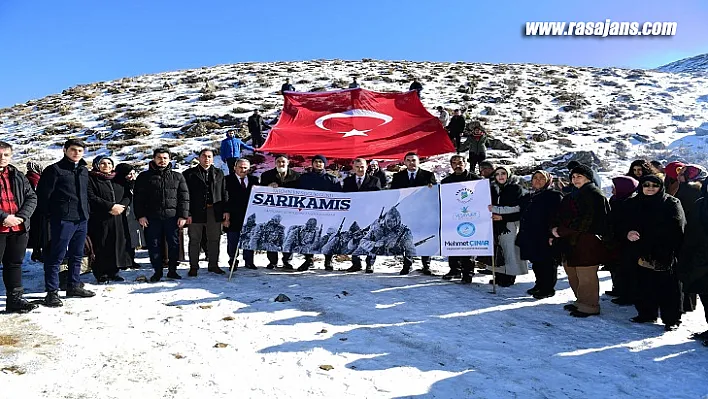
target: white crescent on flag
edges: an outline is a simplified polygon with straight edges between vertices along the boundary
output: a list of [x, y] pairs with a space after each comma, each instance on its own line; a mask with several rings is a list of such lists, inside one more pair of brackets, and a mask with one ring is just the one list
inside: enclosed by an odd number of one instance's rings
[[[378, 119], [384, 122], [378, 125], [379, 126], [385, 125], [393, 120], [391, 116], [373, 111], [360, 109], [353, 109], [338, 113], [334, 113], [323, 116], [314, 121], [316, 126], [324, 130], [332, 130], [324, 127], [324, 122], [330, 119], [360, 117], [366, 117]], [[367, 136], [365, 133], [373, 129], [361, 130], [353, 129], [348, 132], [338, 132], [341, 133], [345, 133], [343, 137], [356, 136]]]

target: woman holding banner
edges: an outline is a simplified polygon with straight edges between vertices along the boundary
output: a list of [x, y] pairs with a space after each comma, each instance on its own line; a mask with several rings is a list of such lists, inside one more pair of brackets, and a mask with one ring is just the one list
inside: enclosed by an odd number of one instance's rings
[[507, 166], [500, 166], [495, 169], [491, 192], [492, 202], [490, 209], [492, 213], [495, 248], [494, 254], [495, 258], [495, 268], [497, 284], [502, 287], [509, 287], [515, 283], [516, 276], [528, 273], [528, 262], [521, 259], [520, 250], [516, 243], [516, 239], [519, 229], [521, 211], [520, 207], [523, 195], [523, 191], [516, 178]]

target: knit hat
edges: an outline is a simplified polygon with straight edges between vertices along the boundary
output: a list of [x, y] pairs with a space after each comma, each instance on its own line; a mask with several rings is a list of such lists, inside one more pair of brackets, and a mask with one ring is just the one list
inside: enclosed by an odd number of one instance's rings
[[672, 162], [668, 164], [667, 164], [665, 168], [665, 175], [675, 180], [679, 179], [678, 178], [678, 168], [684, 167], [685, 165], [684, 163], [680, 162]]
[[639, 183], [636, 179], [629, 176], [619, 176], [612, 179], [613, 184], [615, 188], [615, 194], [616, 198], [622, 200], [627, 198], [631, 196], [633, 192], [637, 190]]
[[313, 164], [314, 162], [314, 161], [319, 159], [320, 160], [324, 163], [325, 166], [327, 166], [327, 160], [325, 156], [323, 155], [315, 155], [312, 159]]
[[572, 175], [577, 174], [585, 176], [590, 182], [593, 182], [593, 178], [594, 174], [592, 170], [589, 166], [583, 164], [579, 164], [572, 169], [569, 176], [572, 180]]
[[568, 170], [571, 170], [576, 167], [580, 165], [580, 162], [576, 161], [577, 160], [573, 160], [567, 163], [566, 168]]
[[682, 174], [688, 182], [702, 182], [708, 175], [708, 171], [703, 167], [698, 165], [688, 164], [683, 169]]

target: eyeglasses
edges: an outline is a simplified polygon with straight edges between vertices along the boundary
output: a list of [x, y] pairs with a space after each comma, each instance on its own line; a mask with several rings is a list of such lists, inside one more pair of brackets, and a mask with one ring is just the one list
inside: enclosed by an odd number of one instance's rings
[[642, 187], [647, 188], [660, 188], [661, 186], [661, 185], [653, 183], [644, 183], [642, 186]]

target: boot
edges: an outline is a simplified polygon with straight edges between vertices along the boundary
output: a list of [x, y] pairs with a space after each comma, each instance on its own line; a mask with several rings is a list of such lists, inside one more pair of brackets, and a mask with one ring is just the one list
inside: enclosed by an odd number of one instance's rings
[[19, 287], [14, 289], [8, 293], [6, 301], [6, 312], [11, 313], [27, 313], [37, 308], [38, 305], [29, 302], [23, 298], [23, 288]]
[[269, 264], [265, 267], [268, 269], [272, 270], [276, 268], [276, 265], [272, 264]]
[[374, 272], [373, 267], [373, 265], [371, 265], [367, 264], [366, 266], [365, 273], [370, 274]]
[[[247, 269], [253, 270], [257, 270], [257, 266], [256, 266], [253, 264], [246, 264], [245, 267]], [[216, 272], [214, 273], [221, 274], [223, 273]], [[214, 271], [210, 269], [209, 271]]]
[[43, 256], [42, 249], [40, 248], [36, 248], [35, 250], [34, 248], [31, 256], [31, 260], [37, 262], [43, 262]]
[[470, 275], [464, 275], [463, 277], [462, 275], [461, 282], [463, 284], [471, 284], [472, 280], [472, 276]]
[[59, 297], [58, 292], [59, 291], [49, 291], [46, 296], [44, 300], [44, 306], [49, 307], [59, 307], [63, 306], [63, 303]]
[[[218, 275], [222, 275], [225, 274], [225, 271], [218, 267], [213, 267], [215, 268], [208, 268], [208, 272], [214, 273]], [[246, 265], [246, 268], [251, 269], [255, 269], [257, 268], [253, 265]], [[251, 267], [248, 266], [253, 266]]]
[[526, 291], [526, 293], [533, 296], [535, 294], [540, 290], [535, 286]]
[[531, 295], [534, 297], [532, 298], [539, 299], [543, 299], [547, 298], [552, 297], [555, 295], [555, 290], [547, 291], [540, 291], [540, 290]]
[[309, 270], [309, 269], [312, 265], [310, 262], [306, 261], [296, 270], [299, 271], [305, 271]]
[[66, 294], [67, 298], [68, 297], [87, 298], [95, 296], [95, 293], [91, 291], [85, 289], [79, 286], [67, 289]]
[[432, 273], [429, 268], [429, 265], [424, 265], [422, 269], [420, 271], [421, 274], [426, 275], [432, 275]]
[[457, 279], [461, 278], [461, 273], [458, 271], [454, 270], [450, 270], [447, 274], [443, 275], [442, 278], [444, 280], [448, 280]]
[[154, 283], [158, 282], [162, 279], [163, 275], [163, 270], [161, 269], [156, 269], [154, 274], [150, 278], [150, 282]]
[[294, 270], [294, 267], [289, 263], [284, 263], [283, 265], [283, 269], [286, 270], [290, 271]]
[[399, 275], [408, 275], [410, 272], [410, 266], [404, 266], [400, 272]]
[[352, 265], [351, 267], [345, 270], [345, 272], [350, 273], [357, 272], [362, 270], [361, 265]]
[[117, 273], [109, 277], [109, 281], [118, 282], [124, 282], [125, 280], [124, 278]]
[[188, 272], [188, 276], [191, 277], [197, 277], [198, 273], [198, 268], [190, 268], [190, 270]]
[[177, 270], [169, 270], [166, 276], [167, 278], [172, 279], [178, 280], [182, 278], [176, 271]]

